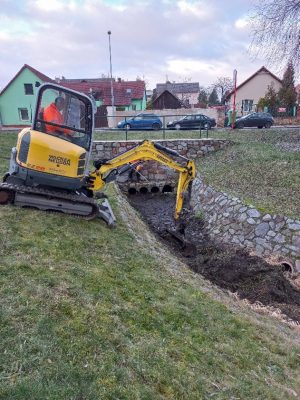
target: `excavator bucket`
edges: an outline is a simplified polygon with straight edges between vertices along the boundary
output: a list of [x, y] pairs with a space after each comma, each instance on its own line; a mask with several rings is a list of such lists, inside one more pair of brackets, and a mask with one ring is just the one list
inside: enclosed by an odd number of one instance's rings
[[99, 206], [98, 213], [98, 217], [102, 219], [107, 223], [108, 227], [112, 228], [115, 227], [116, 219], [109, 202], [107, 199], [104, 199], [104, 200], [101, 205], [100, 203]]
[[167, 233], [173, 237], [179, 244], [181, 248], [182, 254], [185, 257], [194, 257], [196, 254], [196, 246], [192, 243], [187, 241], [184, 236], [184, 233], [178, 232], [180, 231], [171, 229], [167, 229]]

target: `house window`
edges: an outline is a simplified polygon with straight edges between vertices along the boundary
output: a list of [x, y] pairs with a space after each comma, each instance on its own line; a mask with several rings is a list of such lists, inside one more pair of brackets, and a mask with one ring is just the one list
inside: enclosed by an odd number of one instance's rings
[[125, 111], [125, 107], [116, 107], [116, 111]]
[[136, 111], [134, 110], [136, 110], [136, 105], [132, 105], [132, 110]]
[[253, 104], [253, 100], [245, 99], [246, 100], [242, 100], [242, 108], [243, 112], [251, 112], [252, 110]]
[[28, 121], [29, 119], [28, 109], [24, 108], [19, 108], [18, 111], [19, 112], [19, 116], [20, 120], [24, 121]]
[[34, 85], [30, 84], [25, 83], [24, 85], [25, 95], [33, 95], [33, 86]]

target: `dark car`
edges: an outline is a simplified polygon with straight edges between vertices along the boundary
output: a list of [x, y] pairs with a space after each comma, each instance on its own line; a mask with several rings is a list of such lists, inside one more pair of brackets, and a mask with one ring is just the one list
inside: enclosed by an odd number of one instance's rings
[[259, 112], [255, 112], [250, 114], [249, 114], [239, 118], [235, 121], [234, 128], [240, 129], [246, 127], [256, 127], [262, 129], [260, 128], [266, 127], [264, 128], [269, 128], [273, 125], [274, 121], [274, 120], [271, 114], [267, 113]]
[[139, 130], [150, 129], [157, 130], [161, 129], [162, 125], [162, 123], [158, 116], [154, 114], [145, 114], [141, 113], [133, 117], [120, 121], [117, 126], [120, 129], [128, 129], [128, 130], [132, 129]]
[[210, 129], [215, 126], [216, 126], [216, 122], [215, 119], [207, 117], [207, 116], [200, 114], [195, 114], [191, 115], [188, 115], [178, 120], [169, 122], [167, 124], [167, 128], [179, 130], [182, 129]]

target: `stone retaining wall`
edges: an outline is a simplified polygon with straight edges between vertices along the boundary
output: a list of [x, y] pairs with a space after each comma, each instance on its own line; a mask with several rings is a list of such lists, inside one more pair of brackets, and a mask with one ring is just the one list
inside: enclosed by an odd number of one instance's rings
[[211, 187], [207, 185], [197, 176], [193, 183], [191, 202], [193, 208], [195, 212], [203, 212], [203, 216], [208, 230], [211, 236], [220, 241], [234, 244], [254, 250], [256, 254], [263, 256], [276, 255], [292, 260], [296, 271], [300, 272], [300, 221], [279, 215], [264, 214], [260, 212], [252, 206], [243, 204], [241, 200], [225, 193], [216, 191]]
[[[155, 141], [166, 147], [176, 151], [181, 155], [186, 157], [189, 159], [195, 159], [203, 156], [211, 152], [221, 149], [230, 144], [230, 140], [214, 139], [204, 139], [164, 140]], [[143, 141], [94, 141], [92, 150], [94, 159], [111, 159], [121, 154], [142, 142]], [[145, 184], [147, 179], [153, 183], [165, 183], [177, 181], [177, 174], [175, 171], [164, 165], [154, 161], [145, 161], [141, 172], [145, 179]], [[175, 158], [173, 159], [180, 162], [180, 159]]]

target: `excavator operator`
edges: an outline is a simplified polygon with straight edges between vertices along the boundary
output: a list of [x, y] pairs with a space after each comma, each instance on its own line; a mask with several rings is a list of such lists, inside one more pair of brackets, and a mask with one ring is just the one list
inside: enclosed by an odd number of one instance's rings
[[[43, 120], [46, 121], [54, 123], [60, 125], [64, 125], [64, 118], [61, 112], [64, 108], [65, 101], [63, 97], [59, 96], [57, 97], [56, 97], [55, 101], [45, 108], [43, 112]], [[47, 124], [45, 124], [46, 132], [51, 134], [52, 133], [62, 133], [66, 135], [70, 136], [72, 131], [69, 130], [61, 127]]]

